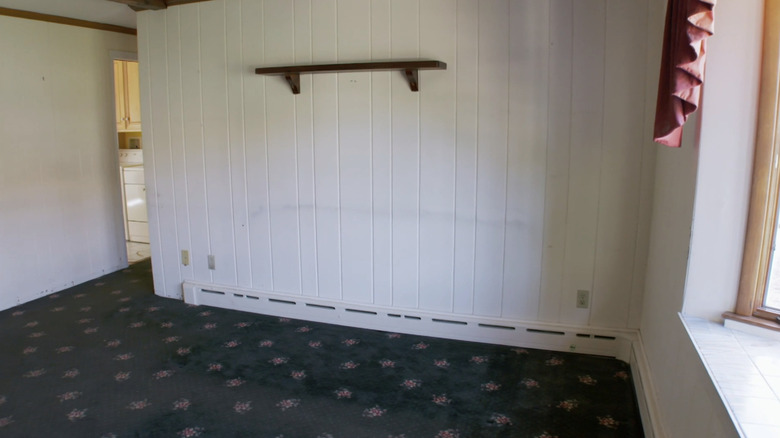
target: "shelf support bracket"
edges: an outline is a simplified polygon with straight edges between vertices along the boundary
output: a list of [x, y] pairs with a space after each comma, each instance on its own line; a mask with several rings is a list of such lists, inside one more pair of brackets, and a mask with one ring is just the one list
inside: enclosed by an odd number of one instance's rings
[[410, 88], [412, 92], [417, 92], [419, 87], [418, 86], [418, 69], [405, 69], [404, 71], [406, 79], [409, 83]]
[[293, 94], [300, 94], [300, 77], [299, 73], [291, 72], [285, 72], [284, 76], [291, 88]]

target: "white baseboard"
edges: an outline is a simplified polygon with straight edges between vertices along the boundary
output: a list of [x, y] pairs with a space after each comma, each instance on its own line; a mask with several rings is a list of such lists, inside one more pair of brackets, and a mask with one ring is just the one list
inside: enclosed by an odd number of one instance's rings
[[282, 317], [286, 317], [369, 329], [430, 336], [452, 339], [607, 356], [629, 361], [635, 331], [591, 328], [467, 315], [446, 314], [412, 309], [393, 308], [367, 304], [347, 303], [340, 301], [297, 295], [286, 295], [270, 292], [186, 281], [183, 285], [184, 301], [191, 304], [212, 306]]
[[647, 438], [667, 438], [660, 421], [660, 415], [656, 401], [655, 390], [647, 359], [645, 354], [641, 336], [638, 334], [632, 345], [631, 357], [629, 363], [632, 371], [632, 375], [641, 417], [645, 436]]
[[299, 295], [288, 295], [236, 287], [186, 281], [182, 284], [184, 301], [189, 304], [210, 306], [276, 316], [361, 328], [521, 347], [599, 355], [617, 358], [630, 364], [645, 434], [649, 438], [666, 438], [661, 429], [654, 397], [655, 392], [641, 340], [637, 330], [584, 327], [467, 315], [444, 314], [414, 309], [392, 308], [367, 304], [349, 303]]
[[66, 282], [56, 283], [45, 289], [23, 295], [11, 296], [4, 300], [0, 301], [0, 311], [1, 311], [33, 301], [42, 297], [50, 295], [111, 273], [127, 268], [128, 264], [125, 262], [75, 277]]

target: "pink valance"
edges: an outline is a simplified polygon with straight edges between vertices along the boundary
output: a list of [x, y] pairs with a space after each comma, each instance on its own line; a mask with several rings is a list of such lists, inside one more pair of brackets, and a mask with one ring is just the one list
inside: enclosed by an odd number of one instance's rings
[[706, 48], [706, 39], [713, 34], [714, 28], [713, 9], [717, 0], [669, 0], [666, 18], [654, 131], [654, 141], [672, 147], [681, 147], [682, 127], [690, 114], [698, 108], [704, 75]]

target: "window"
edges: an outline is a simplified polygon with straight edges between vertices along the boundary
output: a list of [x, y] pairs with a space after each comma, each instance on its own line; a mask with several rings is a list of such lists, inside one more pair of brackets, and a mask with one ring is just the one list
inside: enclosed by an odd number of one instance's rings
[[778, 196], [780, 192], [780, 0], [768, 0], [765, 4], [763, 61], [760, 92], [759, 116], [746, 240], [736, 309], [734, 313], [725, 313], [724, 317], [779, 330], [780, 302], [780, 246], [774, 251], [775, 243], [780, 244], [780, 236], [778, 232]]

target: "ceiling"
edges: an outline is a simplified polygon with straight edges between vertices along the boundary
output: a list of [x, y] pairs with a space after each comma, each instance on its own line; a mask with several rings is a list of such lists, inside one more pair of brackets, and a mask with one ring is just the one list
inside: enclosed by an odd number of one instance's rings
[[136, 29], [136, 13], [125, 5], [105, 0], [0, 0], [0, 7], [8, 8], [86, 20], [100, 23], [116, 25]]

